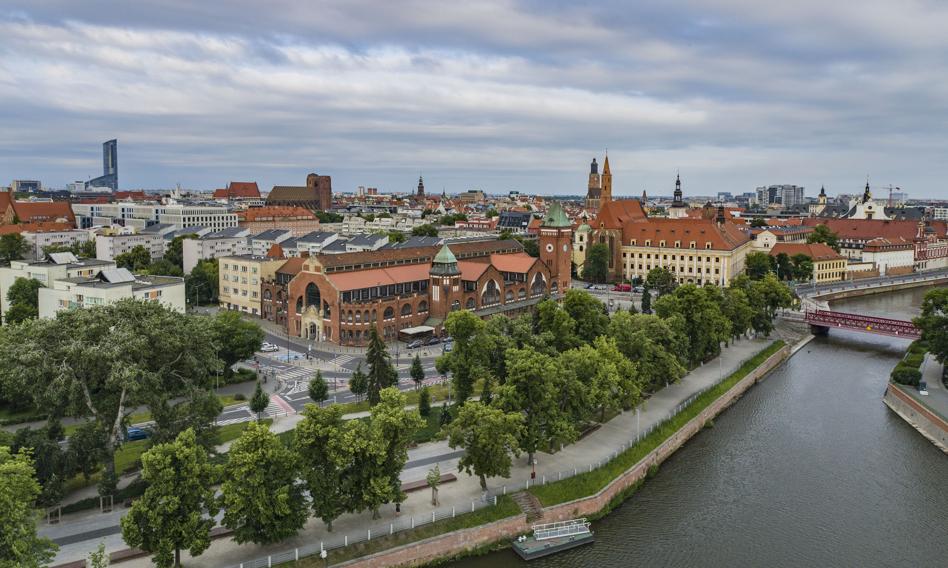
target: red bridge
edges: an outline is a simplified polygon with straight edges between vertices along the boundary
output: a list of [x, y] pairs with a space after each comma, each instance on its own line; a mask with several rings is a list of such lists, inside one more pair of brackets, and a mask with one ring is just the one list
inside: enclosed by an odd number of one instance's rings
[[913, 339], [918, 339], [921, 334], [920, 330], [910, 321], [883, 318], [823, 310], [808, 310], [805, 317], [805, 321], [810, 324], [814, 333], [823, 334], [827, 333], [830, 328], [836, 328]]

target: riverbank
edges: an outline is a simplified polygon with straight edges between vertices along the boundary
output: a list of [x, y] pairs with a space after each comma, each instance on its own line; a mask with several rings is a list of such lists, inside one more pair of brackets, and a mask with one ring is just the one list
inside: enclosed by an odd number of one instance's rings
[[[930, 397], [921, 397], [916, 388], [901, 385], [890, 382], [887, 386], [883, 401], [893, 412], [909, 424], [923, 436], [948, 455], [948, 418], [934, 407], [934, 403], [944, 406], [948, 398], [948, 394], [941, 380], [942, 366], [929, 355], [922, 380], [926, 381], [929, 386]], [[940, 399], [926, 400], [933, 397], [943, 397]]]
[[[590, 471], [561, 481], [542, 482], [528, 490], [545, 505], [541, 512], [543, 523], [585, 516], [591, 518], [603, 515], [626, 498], [664, 461], [772, 370], [789, 357], [791, 349], [782, 341], [775, 341], [722, 381], [694, 397], [669, 419], [615, 453], [613, 459]], [[356, 567], [418, 565], [454, 558], [508, 541], [516, 535], [528, 532], [533, 521], [522, 514], [484, 525], [433, 537], [346, 562], [339, 566]], [[318, 566], [318, 562], [314, 559], [301, 566]]]

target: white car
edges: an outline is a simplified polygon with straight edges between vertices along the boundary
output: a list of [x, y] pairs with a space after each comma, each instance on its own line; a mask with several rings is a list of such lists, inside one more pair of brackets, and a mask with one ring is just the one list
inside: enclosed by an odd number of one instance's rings
[[275, 345], [268, 343], [263, 343], [260, 349], [261, 352], [275, 352], [279, 350], [279, 349], [280, 348]]

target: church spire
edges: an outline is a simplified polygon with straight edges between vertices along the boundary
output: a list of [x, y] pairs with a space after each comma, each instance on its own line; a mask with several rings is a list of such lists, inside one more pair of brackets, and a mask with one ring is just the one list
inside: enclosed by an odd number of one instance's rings
[[611, 175], [611, 171], [610, 170], [608, 154], [606, 153], [603, 166], [603, 175]]
[[681, 187], [680, 174], [676, 172], [676, 178], [674, 194], [673, 201], [673, 206], [682, 206], [683, 200], [683, 195]]
[[417, 189], [417, 197], [422, 198], [425, 196], [425, 192], [423, 180], [422, 176], [420, 174]]

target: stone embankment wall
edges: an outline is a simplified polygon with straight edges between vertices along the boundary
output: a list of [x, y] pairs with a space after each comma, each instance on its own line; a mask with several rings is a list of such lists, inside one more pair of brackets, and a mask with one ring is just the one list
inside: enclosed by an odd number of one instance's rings
[[883, 400], [887, 406], [943, 451], [948, 454], [948, 422], [921, 404], [899, 386], [889, 383]]
[[907, 289], [919, 287], [935, 286], [948, 283], [948, 277], [938, 279], [912, 282], [906, 282], [876, 286], [871, 288], [858, 288], [835, 292], [828, 292], [812, 296], [813, 298], [828, 301], [875, 294], [886, 293]]
[[[703, 428], [705, 424], [741, 397], [747, 390], [788, 357], [791, 352], [790, 346], [784, 346], [686, 424], [681, 429], [595, 495], [543, 509], [543, 522], [551, 522], [593, 515], [606, 508], [610, 502], [628, 488], [645, 478], [650, 467], [661, 463]], [[417, 566], [453, 556], [501, 541], [511, 539], [516, 535], [531, 531], [524, 514], [489, 524], [444, 534], [381, 552], [345, 563], [340, 566], [364, 568], [383, 566]]]

